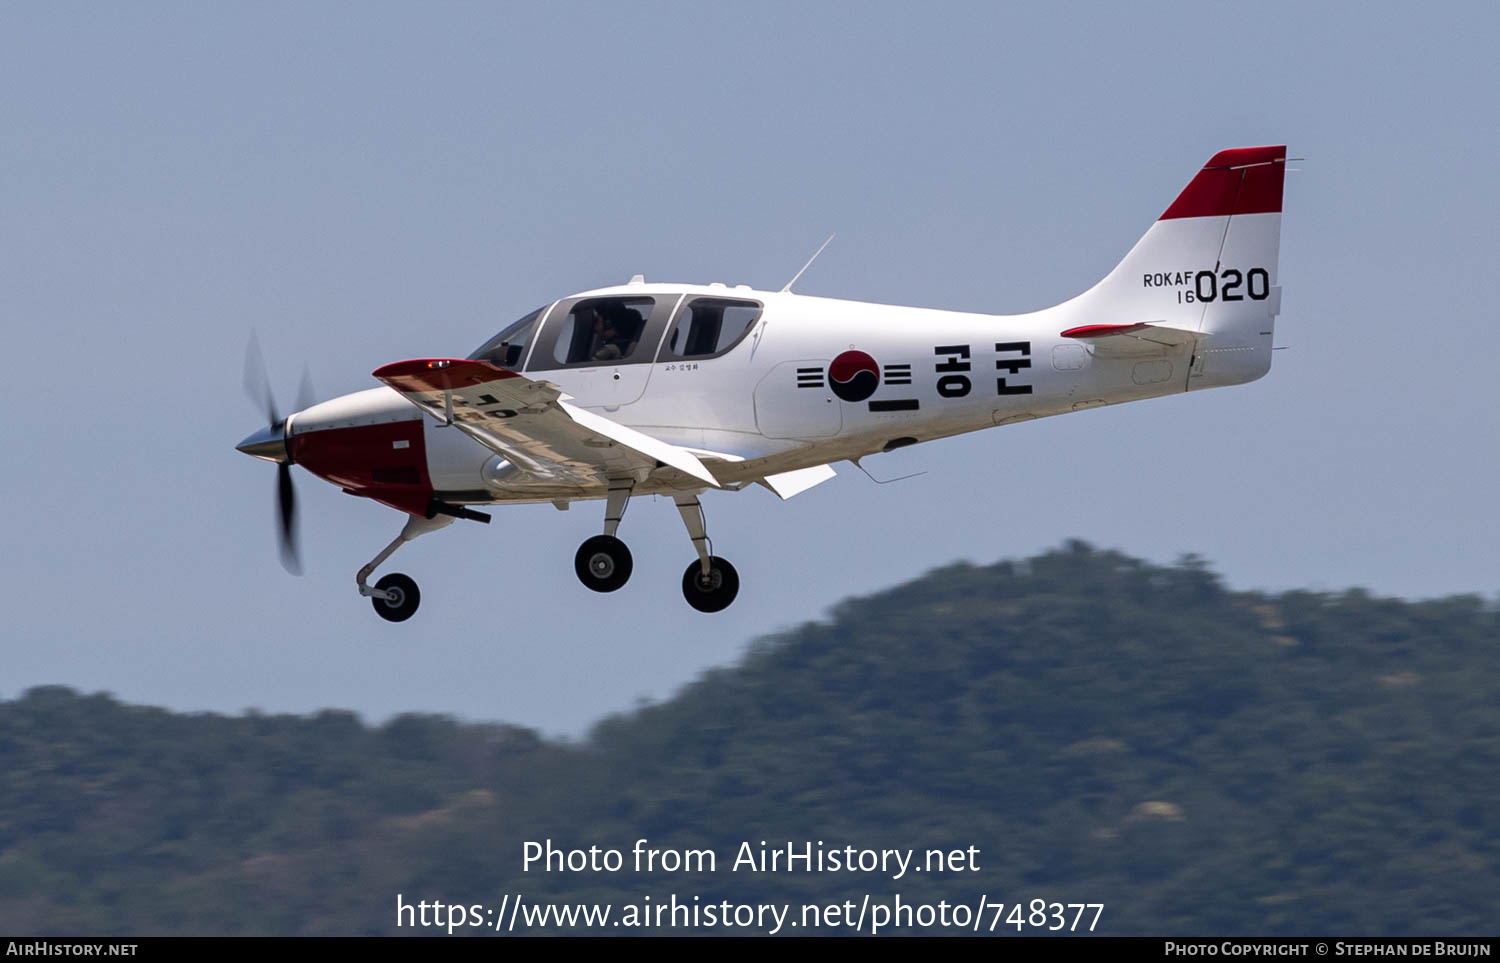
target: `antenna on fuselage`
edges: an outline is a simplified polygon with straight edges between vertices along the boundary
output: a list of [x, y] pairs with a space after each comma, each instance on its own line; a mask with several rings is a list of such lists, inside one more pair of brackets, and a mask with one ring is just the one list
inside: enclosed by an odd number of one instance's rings
[[852, 464], [863, 473], [873, 482], [880, 485], [890, 484], [918, 477], [928, 473], [925, 471], [921, 471], [883, 480], [875, 478], [862, 464], [861, 460], [863, 456], [849, 459]]
[[837, 234], [831, 234], [786, 285], [781, 290], [782, 293], [788, 293], [796, 282], [802, 275], [812, 264], [834, 238]]

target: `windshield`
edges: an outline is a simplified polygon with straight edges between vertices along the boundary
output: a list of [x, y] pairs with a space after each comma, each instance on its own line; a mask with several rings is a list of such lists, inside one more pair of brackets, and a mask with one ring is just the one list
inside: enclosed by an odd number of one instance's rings
[[528, 314], [507, 327], [468, 356], [470, 360], [482, 360], [510, 369], [518, 368], [523, 358], [528, 341], [537, 321], [545, 309], [545, 305]]

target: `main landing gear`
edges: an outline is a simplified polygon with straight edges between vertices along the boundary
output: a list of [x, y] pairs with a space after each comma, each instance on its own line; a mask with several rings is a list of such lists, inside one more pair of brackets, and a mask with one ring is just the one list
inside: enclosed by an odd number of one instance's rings
[[711, 543], [706, 534], [706, 518], [696, 495], [678, 495], [674, 500], [700, 558], [688, 566], [683, 577], [682, 586], [685, 599], [696, 610], [707, 613], [717, 612], [727, 608], [734, 600], [739, 590], [739, 579], [735, 568], [726, 560], [711, 554]]
[[575, 556], [575, 572], [582, 583], [591, 590], [602, 593], [613, 592], [625, 585], [633, 571], [633, 562], [631, 554], [626, 544], [615, 536], [634, 485], [630, 480], [612, 480], [608, 489], [604, 534], [589, 538], [580, 546]]
[[[739, 590], [739, 577], [734, 567], [726, 560], [711, 554], [711, 543], [707, 536], [704, 513], [696, 494], [676, 495], [674, 500], [698, 555], [685, 571], [682, 584], [684, 597], [695, 610], [708, 613], [722, 611], [733, 602]], [[575, 555], [575, 572], [585, 587], [598, 592], [614, 592], [625, 585], [633, 571], [633, 561], [628, 547], [615, 535], [634, 486], [630, 480], [612, 481], [607, 497], [604, 533], [590, 538], [581, 545]]]

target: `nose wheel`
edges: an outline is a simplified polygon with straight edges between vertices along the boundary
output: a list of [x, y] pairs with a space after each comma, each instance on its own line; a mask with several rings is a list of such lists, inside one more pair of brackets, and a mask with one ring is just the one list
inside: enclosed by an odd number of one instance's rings
[[372, 596], [371, 600], [376, 613], [383, 619], [393, 622], [401, 622], [410, 618], [416, 611], [420, 603], [420, 592], [414, 580], [401, 573], [391, 573], [381, 578], [376, 584], [376, 589], [384, 593], [383, 597], [379, 595]]
[[685, 571], [682, 584], [684, 596], [689, 605], [700, 612], [711, 613], [722, 611], [734, 601], [739, 589], [739, 579], [736, 569], [725, 559], [710, 555], [706, 574], [701, 560], [694, 560]]
[[579, 548], [575, 556], [575, 571], [580, 581], [589, 589], [602, 593], [615, 591], [625, 585], [633, 570], [633, 561], [630, 551], [623, 541], [612, 535], [599, 535], [587, 539]]

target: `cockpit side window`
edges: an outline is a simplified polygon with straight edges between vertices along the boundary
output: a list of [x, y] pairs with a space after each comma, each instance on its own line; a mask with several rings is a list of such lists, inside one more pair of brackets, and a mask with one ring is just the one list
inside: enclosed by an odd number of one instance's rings
[[524, 357], [526, 347], [538, 320], [545, 310], [546, 306], [530, 313], [507, 327], [468, 356], [470, 360], [484, 360], [505, 368], [514, 370], [518, 369]]
[[679, 312], [676, 321], [661, 350], [661, 360], [713, 358], [728, 352], [748, 334], [761, 315], [762, 305], [754, 301], [707, 297], [691, 299]]
[[574, 302], [562, 302], [551, 315], [539, 339], [528, 368], [540, 369], [650, 363], [676, 298], [660, 299], [648, 296], [612, 296], [580, 299]]

